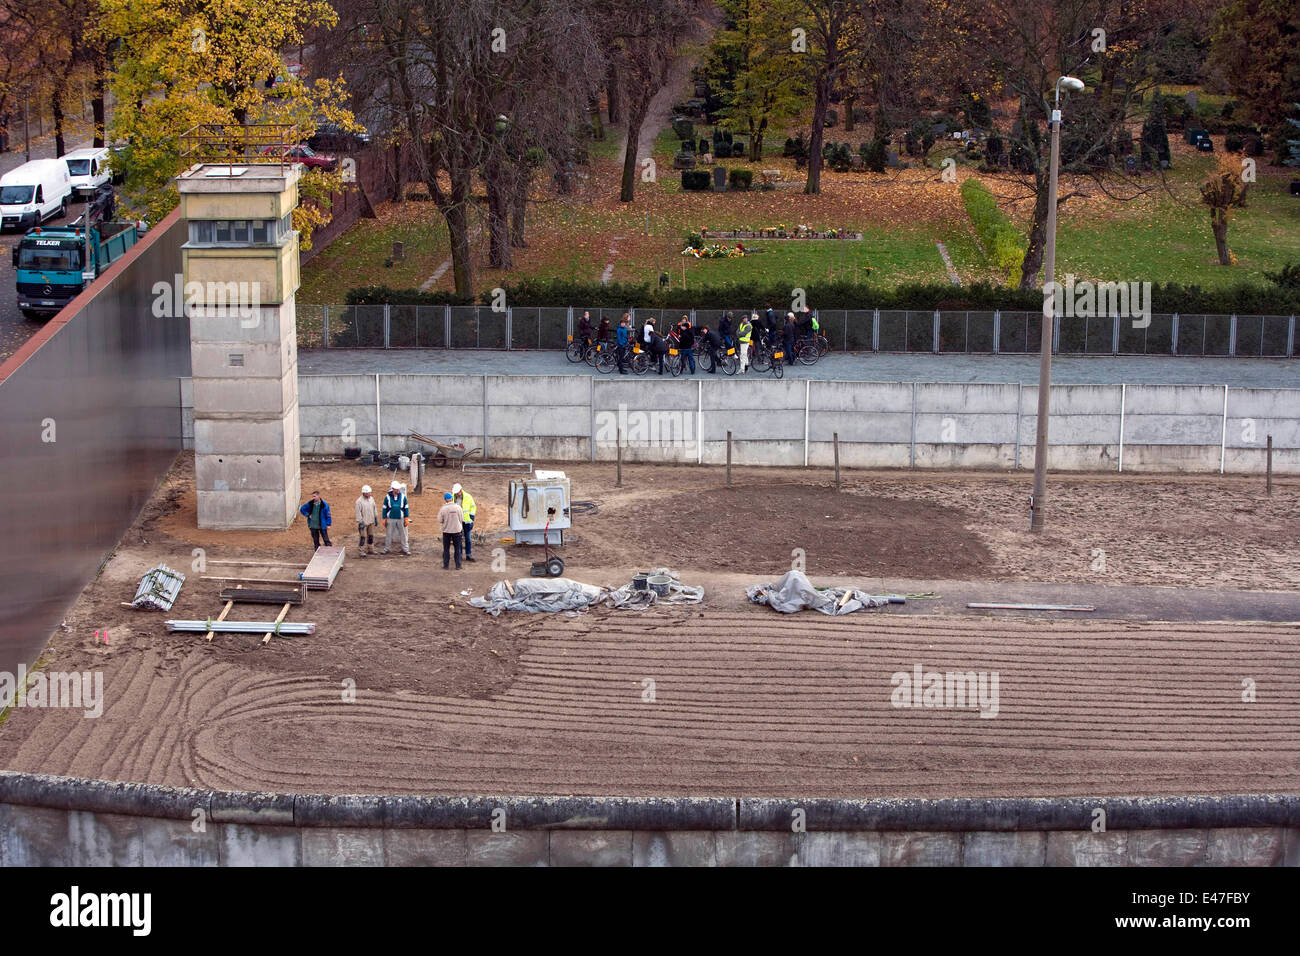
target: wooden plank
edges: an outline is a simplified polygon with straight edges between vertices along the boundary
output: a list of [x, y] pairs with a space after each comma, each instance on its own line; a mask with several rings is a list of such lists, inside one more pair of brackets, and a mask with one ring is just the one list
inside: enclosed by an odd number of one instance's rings
[[[283, 621], [287, 614], [291, 605], [289, 603], [285, 603], [274, 623], [277, 625]], [[274, 631], [270, 631], [264, 634], [262, 643], [265, 645], [269, 643], [273, 635]]]
[[271, 567], [278, 568], [301, 568], [302, 564], [298, 562], [288, 562], [242, 559], [237, 560], [231, 559], [209, 559], [206, 563], [210, 565], [219, 566]]
[[247, 583], [256, 583], [269, 585], [296, 586], [301, 582], [296, 579], [292, 580], [235, 576], [213, 575], [202, 575], [200, 579], [207, 581], [227, 581]]
[[[233, 605], [234, 601], [227, 601], [223, 609], [220, 614], [216, 619], [217, 622], [223, 621]], [[206, 636], [206, 641], [211, 642], [214, 632], [210, 629], [209, 629]]]

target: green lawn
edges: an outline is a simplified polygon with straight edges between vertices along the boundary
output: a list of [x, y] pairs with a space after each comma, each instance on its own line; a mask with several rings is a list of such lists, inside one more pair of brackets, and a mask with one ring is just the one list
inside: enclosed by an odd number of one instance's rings
[[1131, 212], [1122, 208], [1106, 220], [1071, 216], [1067, 202], [1058, 231], [1058, 272], [1096, 280], [1174, 282], [1216, 288], [1243, 281], [1266, 282], [1264, 271], [1275, 271], [1287, 261], [1300, 261], [1300, 200], [1287, 194], [1288, 176], [1262, 175], [1247, 195], [1247, 208], [1234, 211], [1228, 234], [1229, 245], [1238, 258], [1237, 266], [1218, 266], [1207, 208], [1194, 199], [1194, 184], [1203, 180], [1214, 162], [1209, 156], [1182, 160], [1174, 173], [1181, 182], [1176, 188], [1177, 199], [1166, 196]]

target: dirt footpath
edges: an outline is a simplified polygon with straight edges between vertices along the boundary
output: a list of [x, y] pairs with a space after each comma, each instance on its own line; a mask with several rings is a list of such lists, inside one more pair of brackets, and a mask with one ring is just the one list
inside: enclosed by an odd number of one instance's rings
[[[1026, 531], [1029, 476], [846, 472], [842, 494], [820, 470], [736, 468], [730, 490], [720, 468], [628, 465], [621, 490], [609, 465], [564, 464], [578, 498], [595, 502], [596, 513], [578, 516], [563, 549], [569, 576], [595, 584], [623, 584], [632, 572], [666, 564], [706, 589], [706, 605], [688, 610], [492, 618], [464, 603], [503, 577], [522, 577], [540, 550], [504, 544], [506, 477], [430, 471], [428, 492], [412, 496], [412, 556], [359, 557], [351, 511], [363, 481], [382, 495], [392, 474], [353, 463], [302, 466], [304, 495], [319, 488], [334, 511], [333, 541], [349, 551], [334, 589], [313, 593], [288, 619], [317, 623], [314, 636], [276, 639], [165, 633], [164, 618], [209, 618], [220, 611], [218, 574], [291, 579], [293, 570], [221, 564], [248, 559], [305, 565], [312, 551], [304, 518], [283, 533], [198, 531], [190, 457], [185, 455], [51, 641], [46, 668], [104, 672], [104, 716], [14, 708], [0, 729], [0, 767], [202, 786], [371, 792], [896, 794], [901, 795], [1228, 792], [1295, 788], [1300, 779], [1296, 700], [1298, 630], [1284, 625], [1168, 625], [1118, 621], [1020, 622], [953, 616], [784, 617], [744, 602], [744, 585], [774, 578], [800, 559], [811, 577], [1022, 581], [1290, 590], [1300, 578], [1300, 481], [1282, 480], [1267, 499], [1258, 481], [1195, 478], [1054, 478], [1047, 534]], [[1004, 695], [999, 717], [890, 706], [890, 676], [915, 665], [999, 671]], [[459, 479], [476, 496], [484, 542], [464, 572], [443, 571], [434, 520], [444, 486]], [[124, 609], [143, 571], [161, 561], [190, 575], [172, 613]], [[236, 604], [231, 620], [270, 620], [277, 608]], [[1249, 708], [1239, 700], [1245, 677], [1272, 688]], [[643, 700], [647, 678], [658, 694]]]

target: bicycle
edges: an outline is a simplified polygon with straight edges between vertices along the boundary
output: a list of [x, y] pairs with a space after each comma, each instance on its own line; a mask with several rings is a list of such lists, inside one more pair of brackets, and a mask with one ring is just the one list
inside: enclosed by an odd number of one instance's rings
[[617, 357], [617, 353], [615, 348], [605, 348], [599, 350], [592, 363], [598, 373], [609, 374], [613, 372], [617, 367], [618, 362]]
[[736, 353], [735, 347], [721, 350], [721, 361], [719, 367], [726, 375], [735, 375], [739, 368], [739, 359]]
[[796, 341], [793, 353], [796, 363], [810, 366], [814, 364], [820, 359], [821, 355], [816, 345], [813, 341], [806, 339]]
[[581, 339], [575, 341], [574, 336], [569, 334], [566, 350], [566, 356], [570, 362], [577, 363], [585, 360], [587, 349], [591, 347], [590, 344]]
[[825, 356], [830, 350], [830, 346], [829, 341], [825, 335], [817, 333], [814, 338], [815, 345], [819, 356]]

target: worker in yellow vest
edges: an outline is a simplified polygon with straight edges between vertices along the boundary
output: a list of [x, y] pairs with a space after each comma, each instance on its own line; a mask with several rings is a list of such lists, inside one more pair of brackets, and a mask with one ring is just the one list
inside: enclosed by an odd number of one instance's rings
[[462, 528], [464, 539], [465, 562], [475, 562], [471, 555], [472, 545], [472, 531], [476, 513], [476, 505], [472, 496], [467, 492], [463, 490], [461, 484], [455, 483], [452, 490], [453, 501], [461, 508], [463, 521]]

